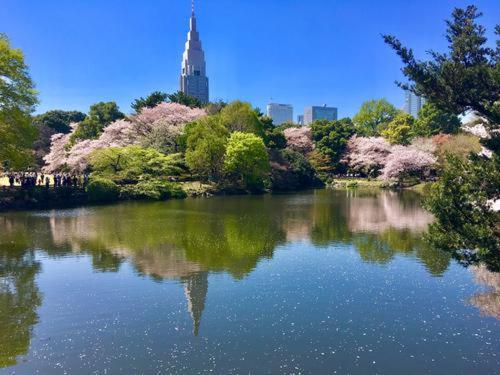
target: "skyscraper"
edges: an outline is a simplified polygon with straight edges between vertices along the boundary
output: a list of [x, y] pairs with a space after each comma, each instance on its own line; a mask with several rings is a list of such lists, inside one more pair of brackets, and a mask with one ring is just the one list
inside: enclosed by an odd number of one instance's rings
[[415, 94], [408, 90], [405, 90], [405, 106], [404, 108], [405, 112], [411, 115], [415, 118], [418, 118], [418, 114], [420, 110], [425, 103], [426, 102], [425, 98], [419, 96]]
[[281, 124], [289, 122], [293, 122], [293, 106], [288, 104], [283, 104], [271, 103], [267, 105], [267, 116], [273, 120], [273, 124], [277, 126], [281, 125]]
[[334, 107], [328, 107], [325, 105], [321, 106], [314, 106], [305, 108], [303, 120], [305, 125], [309, 125], [315, 121], [322, 119], [332, 121], [337, 119], [337, 114], [338, 110]]
[[197, 29], [194, 5], [194, 0], [192, 1], [192, 11], [190, 19], [190, 29], [187, 36], [187, 41], [185, 46], [185, 50], [183, 54], [182, 68], [180, 80], [180, 91], [186, 94], [197, 98], [203, 103], [207, 103], [209, 100], [209, 83], [208, 78], [206, 75], [206, 65], [204, 53]]

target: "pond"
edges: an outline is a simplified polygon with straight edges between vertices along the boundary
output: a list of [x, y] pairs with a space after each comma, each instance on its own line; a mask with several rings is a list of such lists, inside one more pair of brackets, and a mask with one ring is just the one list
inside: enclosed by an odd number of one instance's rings
[[321, 373], [490, 374], [500, 370], [500, 278], [481, 267], [465, 269], [447, 255], [430, 247], [421, 239], [432, 217], [420, 207], [420, 197], [410, 192], [318, 190], [288, 195], [239, 196], [181, 200], [158, 203], [136, 202], [73, 209], [0, 214], [0, 373], [32, 374], [203, 373], [236, 374]]

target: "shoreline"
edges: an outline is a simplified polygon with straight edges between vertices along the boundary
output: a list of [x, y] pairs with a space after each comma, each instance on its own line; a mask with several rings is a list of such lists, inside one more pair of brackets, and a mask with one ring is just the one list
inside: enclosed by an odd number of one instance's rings
[[[4, 187], [0, 189], [0, 213], [41, 210], [70, 208], [109, 204], [123, 202], [146, 202], [155, 200], [141, 199], [121, 199], [105, 202], [90, 201], [87, 192], [82, 188], [74, 188], [62, 187], [58, 188], [37, 186], [28, 189]], [[215, 196], [232, 196], [297, 193], [303, 191], [314, 189], [346, 190], [364, 190], [368, 189], [379, 190], [410, 190], [420, 194], [425, 194], [430, 184], [426, 182], [421, 182], [412, 186], [392, 187], [387, 186], [383, 181], [358, 178], [348, 178], [346, 179], [337, 179], [323, 186], [307, 186], [302, 189], [255, 192], [217, 189], [214, 185], [190, 183], [182, 187], [187, 196], [183, 198], [170, 198], [164, 201], [175, 199], [200, 198], [209, 198]], [[195, 189], [194, 184], [200, 185]]]

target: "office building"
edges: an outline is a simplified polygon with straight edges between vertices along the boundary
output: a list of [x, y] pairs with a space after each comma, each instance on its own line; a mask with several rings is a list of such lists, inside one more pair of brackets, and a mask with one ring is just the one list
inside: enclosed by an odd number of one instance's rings
[[337, 120], [337, 116], [338, 112], [337, 108], [333, 107], [329, 107], [325, 105], [321, 106], [315, 106], [307, 107], [304, 112], [303, 120], [305, 125], [309, 125], [317, 120], [323, 120], [321, 119], [332, 121]]
[[415, 94], [408, 90], [405, 90], [405, 104], [404, 111], [409, 114], [413, 116], [414, 118], [418, 118], [418, 115], [420, 110], [425, 103], [426, 102], [425, 98], [419, 96]]
[[293, 122], [293, 106], [288, 104], [283, 104], [271, 103], [267, 105], [267, 116], [273, 120], [273, 124], [276, 126], [289, 122]]
[[194, 7], [194, 3], [193, 1], [192, 11], [190, 19], [190, 29], [187, 36], [187, 41], [185, 46], [185, 50], [183, 55], [182, 68], [180, 80], [180, 91], [186, 94], [197, 98], [203, 103], [207, 103], [209, 100], [209, 81], [206, 75], [206, 65], [204, 53], [197, 29]]

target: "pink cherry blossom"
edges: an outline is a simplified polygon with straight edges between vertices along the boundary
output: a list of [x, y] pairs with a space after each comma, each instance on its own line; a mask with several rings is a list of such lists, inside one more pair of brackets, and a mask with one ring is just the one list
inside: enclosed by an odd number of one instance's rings
[[314, 149], [314, 145], [312, 139], [312, 135], [310, 127], [304, 126], [300, 127], [296, 127], [288, 128], [284, 130], [284, 134], [287, 142], [287, 147], [295, 151], [300, 152], [304, 154], [310, 152]]

